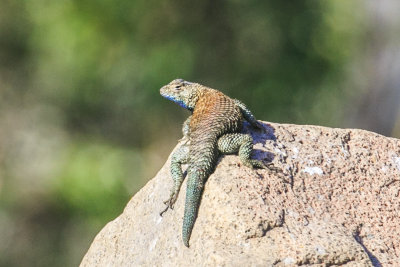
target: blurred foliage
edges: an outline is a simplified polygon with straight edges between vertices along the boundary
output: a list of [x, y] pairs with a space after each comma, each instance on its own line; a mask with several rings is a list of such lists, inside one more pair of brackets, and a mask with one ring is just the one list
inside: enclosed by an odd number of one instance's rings
[[[104, 213], [108, 216], [117, 216], [126, 202], [126, 197], [130, 190], [138, 190], [139, 188], [131, 186], [127, 189], [125, 178], [130, 176], [133, 172], [140, 177], [142, 162], [135, 152], [131, 151], [126, 151], [100, 144], [90, 145], [84, 143], [74, 144], [74, 146], [68, 154], [60, 170], [59, 176], [55, 180], [54, 194], [52, 197], [64, 205], [65, 212], [72, 214], [78, 214], [94, 220], [94, 224], [100, 227], [104, 220]], [[99, 219], [101, 224], [96, 224]]]
[[[143, 122], [142, 118], [157, 121], [163, 107], [157, 88], [176, 77], [197, 81], [219, 88], [251, 104], [259, 117], [275, 121], [315, 122], [312, 115], [298, 109], [310, 107], [315, 101], [319, 91], [336, 89], [336, 81], [344, 62], [349, 58], [357, 31], [351, 5], [345, 1], [340, 2], [300, 1], [284, 5], [279, 1], [256, 2], [243, 4], [239, 1], [203, 1], [196, 3], [181, 1], [165, 1], [156, 5], [151, 1], [97, 1], [95, 5], [90, 1], [28, 1], [27, 11], [34, 25], [30, 38], [35, 68], [35, 92], [63, 110], [67, 125], [73, 130], [99, 135], [123, 144], [144, 145], [152, 141], [146, 138], [158, 129], [144, 123], [141, 132], [135, 131], [136, 124]], [[322, 123], [338, 119], [330, 115]], [[307, 114], [307, 119], [299, 114]]]
[[354, 12], [362, 2], [341, 0], [258, 1], [220, 0], [195, 1], [59, 0], [27, 0], [23, 1], [1, 0], [0, 17], [0, 175], [0, 255], [0, 266], [73, 266], [79, 263], [91, 241], [104, 224], [117, 216], [129, 199], [161, 166], [180, 135], [180, 124], [188, 114], [159, 96], [159, 88], [174, 78], [182, 78], [216, 88], [246, 103], [260, 120], [340, 126], [346, 105], [347, 96], [355, 93], [343, 90], [350, 64], [356, 56], [365, 35], [362, 12]]

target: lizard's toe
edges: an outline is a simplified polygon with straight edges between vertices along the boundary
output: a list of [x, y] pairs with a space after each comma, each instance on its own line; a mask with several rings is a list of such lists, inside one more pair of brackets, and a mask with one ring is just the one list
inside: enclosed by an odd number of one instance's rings
[[254, 129], [261, 132], [265, 132], [266, 131], [262, 123], [261, 123], [257, 121], [253, 126]]
[[255, 168], [262, 168], [264, 169], [268, 167], [262, 162], [263, 161], [258, 160], [251, 160], [252, 167]]
[[270, 162], [266, 164], [265, 163], [265, 167], [271, 170], [272, 171], [273, 171], [277, 172], [282, 171], [277, 167], [271, 162]]
[[176, 202], [177, 198], [177, 194], [172, 194], [169, 199], [168, 199], [163, 202], [166, 206], [166, 208], [162, 211], [160, 212], [160, 216], [161, 216], [169, 209], [173, 210], [175, 202]]

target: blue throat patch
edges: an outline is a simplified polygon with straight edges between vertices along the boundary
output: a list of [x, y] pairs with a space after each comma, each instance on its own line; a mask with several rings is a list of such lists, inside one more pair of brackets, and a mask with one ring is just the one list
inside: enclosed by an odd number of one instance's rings
[[182, 100], [177, 100], [171, 96], [167, 95], [162, 95], [162, 96], [171, 101], [176, 103], [182, 107], [186, 109], [191, 110]]

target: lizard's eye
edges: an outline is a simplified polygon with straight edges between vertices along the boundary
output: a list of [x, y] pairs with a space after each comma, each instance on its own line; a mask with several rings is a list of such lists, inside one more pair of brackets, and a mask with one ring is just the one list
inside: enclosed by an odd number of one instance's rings
[[181, 85], [179, 85], [175, 86], [176, 91], [177, 90], [180, 90], [181, 89]]

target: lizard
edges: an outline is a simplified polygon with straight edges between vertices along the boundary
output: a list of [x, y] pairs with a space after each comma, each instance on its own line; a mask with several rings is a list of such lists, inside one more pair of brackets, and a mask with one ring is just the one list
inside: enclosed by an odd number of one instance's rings
[[182, 230], [182, 238], [185, 246], [189, 248], [189, 241], [197, 215], [205, 182], [215, 169], [219, 155], [238, 153], [241, 161], [245, 166], [252, 168], [271, 168], [272, 162], [266, 165], [262, 161], [250, 158], [253, 147], [253, 140], [250, 134], [241, 133], [244, 120], [250, 123], [252, 127], [263, 130], [262, 126], [244, 103], [236, 99], [232, 99], [219, 91], [196, 83], [186, 81], [182, 79], [175, 79], [160, 89], [160, 95], [178, 104], [192, 113], [184, 123], [182, 129], [183, 136], [181, 144], [171, 156], [170, 172], [174, 183], [168, 200], [164, 201], [166, 208], [160, 213], [161, 217], [168, 209], [172, 209], [177, 199], [184, 177], [182, 169], [182, 164], [188, 164], [187, 173], [187, 187]]

